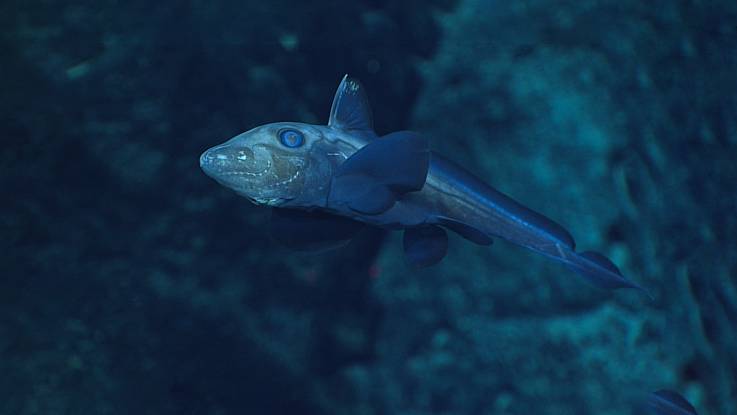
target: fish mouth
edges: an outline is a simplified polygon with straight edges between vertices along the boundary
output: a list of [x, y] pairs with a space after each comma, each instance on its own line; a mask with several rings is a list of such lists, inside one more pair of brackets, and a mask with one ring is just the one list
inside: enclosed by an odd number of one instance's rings
[[277, 207], [282, 205], [291, 199], [275, 197], [262, 197], [249, 195], [245, 195], [253, 204], [261, 206], [266, 206]]
[[246, 148], [234, 148], [226, 144], [221, 144], [210, 149], [201, 154], [199, 162], [204, 173], [222, 185], [234, 191], [241, 196], [245, 197], [255, 205], [277, 207], [293, 199], [278, 194], [281, 187], [291, 182], [299, 177], [299, 172], [288, 179], [275, 183], [269, 183], [266, 179], [273, 168], [274, 162], [268, 157], [258, 160], [253, 150]]
[[272, 164], [271, 160], [267, 160], [266, 165], [263, 169], [256, 171], [250, 171], [246, 169], [240, 168], [235, 168], [229, 169], [225, 168], [220, 170], [217, 174], [222, 178], [233, 177], [240, 177], [255, 178], [263, 176], [271, 170]]
[[207, 150], [201, 154], [199, 161], [201, 169], [210, 177], [218, 181], [226, 181], [237, 180], [240, 178], [257, 178], [268, 173], [272, 166], [272, 162], [268, 158], [259, 162], [255, 156], [253, 150], [245, 147], [239, 148], [234, 148], [226, 144], [222, 144]]

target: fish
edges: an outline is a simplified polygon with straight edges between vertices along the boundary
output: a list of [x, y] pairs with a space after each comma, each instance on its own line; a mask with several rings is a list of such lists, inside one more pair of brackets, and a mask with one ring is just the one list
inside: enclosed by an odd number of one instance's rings
[[695, 408], [681, 395], [677, 392], [665, 389], [663, 389], [651, 393], [646, 400], [647, 407], [653, 415], [697, 415]]
[[365, 89], [357, 79], [344, 75], [334, 96], [326, 126], [296, 122], [278, 122], [257, 126], [203, 152], [199, 161], [204, 173], [222, 185], [258, 205], [273, 208], [269, 227], [275, 240], [292, 249], [307, 251], [330, 249], [344, 245], [366, 226], [403, 231], [403, 248], [408, 264], [420, 268], [435, 265], [447, 255], [449, 230], [478, 245], [491, 245], [495, 239], [502, 239], [562, 263], [595, 286], [607, 290], [622, 288], [644, 289], [624, 276], [613, 262], [603, 255], [592, 251], [576, 252], [574, 239], [563, 226], [512, 199], [460, 166], [430, 149], [427, 138], [414, 131], [399, 131], [380, 136], [374, 131], [372, 110]]

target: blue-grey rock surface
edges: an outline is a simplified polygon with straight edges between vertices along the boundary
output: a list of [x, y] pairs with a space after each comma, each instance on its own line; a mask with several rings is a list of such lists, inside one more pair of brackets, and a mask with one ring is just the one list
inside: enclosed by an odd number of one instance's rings
[[[678, 1], [654, 5], [633, 1], [370, 0], [173, 2], [12, 0], [0, 3], [0, 191], [0, 414], [634, 414], [636, 403], [654, 389], [678, 389], [704, 414], [737, 414], [737, 106], [737, 6], [728, 1]], [[433, 147], [523, 203], [569, 227], [580, 248], [602, 251], [653, 295], [653, 299], [632, 290], [602, 293], [559, 265], [500, 241], [484, 248], [453, 237], [448, 258], [435, 268], [417, 271], [404, 264], [399, 236], [369, 231], [343, 249], [312, 256], [292, 253], [273, 242], [264, 225], [269, 213], [216, 185], [196, 165], [201, 151], [255, 125], [273, 121], [325, 122], [334, 89], [345, 72], [362, 80], [372, 101], [378, 133], [411, 128], [429, 136]]]

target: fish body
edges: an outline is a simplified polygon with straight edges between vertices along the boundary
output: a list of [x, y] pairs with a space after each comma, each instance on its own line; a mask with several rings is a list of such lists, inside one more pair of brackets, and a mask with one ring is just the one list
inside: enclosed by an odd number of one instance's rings
[[340, 245], [349, 239], [365, 225], [404, 231], [404, 249], [409, 262], [418, 266], [434, 265], [446, 255], [448, 241], [445, 230], [450, 230], [477, 244], [490, 245], [495, 237], [503, 239], [563, 263], [597, 286], [608, 289], [639, 286], [623, 277], [615, 265], [602, 255], [592, 252], [576, 253], [573, 238], [561, 225], [521, 204], [487, 184], [461, 167], [429, 149], [427, 141], [419, 134], [407, 131], [397, 132], [380, 137], [374, 132], [371, 112], [363, 87], [356, 80], [345, 76], [336, 92], [327, 126], [292, 122], [279, 122], [256, 127], [204, 152], [200, 158], [201, 168], [215, 180], [255, 203], [273, 208], [272, 231], [277, 239], [296, 249], [309, 249]]

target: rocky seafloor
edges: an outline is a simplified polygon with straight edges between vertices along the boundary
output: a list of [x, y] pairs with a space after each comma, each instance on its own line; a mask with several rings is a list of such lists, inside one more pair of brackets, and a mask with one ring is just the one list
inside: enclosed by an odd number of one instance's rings
[[[0, 3], [0, 114], [2, 207], [0, 213], [0, 414], [598, 414], [634, 414], [642, 396], [661, 387], [680, 391], [704, 414], [737, 414], [737, 91], [737, 5], [732, 2], [673, 1], [654, 5], [633, 1], [492, 0], [256, 2], [14, 1]], [[288, 251], [270, 239], [264, 223], [269, 213], [210, 181], [198, 168], [201, 151], [258, 124], [284, 120], [325, 123], [334, 89], [345, 72], [361, 80], [369, 93], [379, 134], [410, 128], [430, 137], [433, 149], [458, 162], [499, 189], [568, 227], [580, 248], [599, 250], [615, 260], [625, 275], [645, 286], [654, 299], [632, 290], [600, 292], [561, 266], [504, 242], [481, 248], [452, 236], [449, 256], [438, 266], [418, 271], [403, 263], [399, 235], [370, 230], [340, 250], [309, 256]]]

